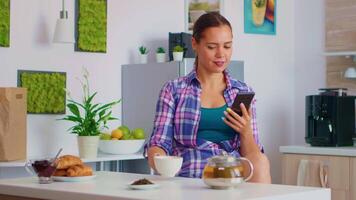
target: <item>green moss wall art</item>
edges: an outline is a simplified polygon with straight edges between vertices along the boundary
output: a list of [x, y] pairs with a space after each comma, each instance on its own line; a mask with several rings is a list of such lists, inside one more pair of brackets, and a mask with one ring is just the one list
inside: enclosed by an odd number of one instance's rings
[[66, 88], [66, 73], [62, 72], [48, 72], [38, 71], [18, 70], [18, 86], [21, 87], [27, 88], [28, 93], [27, 96], [27, 109], [28, 113], [37, 114], [64, 114], [66, 105], [66, 93], [64, 89]]
[[0, 0], [0, 46], [3, 47], [9, 47], [10, 45], [10, 0]]
[[98, 52], [105, 53], [107, 44], [107, 0], [76, 0], [76, 51], [93, 52]]

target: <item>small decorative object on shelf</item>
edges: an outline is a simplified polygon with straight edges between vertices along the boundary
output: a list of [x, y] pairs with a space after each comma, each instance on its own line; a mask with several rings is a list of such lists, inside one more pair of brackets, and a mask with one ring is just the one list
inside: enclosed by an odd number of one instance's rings
[[69, 98], [67, 106], [71, 114], [61, 119], [63, 120], [70, 121], [76, 124], [70, 128], [71, 133], [78, 135], [78, 140], [79, 154], [81, 158], [97, 158], [97, 153], [100, 133], [103, 128], [108, 128], [106, 125], [108, 121], [118, 119], [111, 116], [112, 112], [111, 110], [114, 105], [120, 103], [121, 99], [113, 102], [109, 103], [103, 105], [98, 103], [94, 103], [93, 100], [97, 92], [91, 94], [89, 88], [89, 83], [88, 79], [89, 73], [85, 68], [84, 71], [84, 82], [80, 80], [84, 93], [82, 102], [73, 101], [68, 91], [67, 93]]
[[182, 46], [178, 45], [174, 47], [173, 52], [173, 60], [176, 61], [181, 61], [183, 60], [184, 48]]
[[162, 63], [165, 62], [166, 57], [165, 50], [163, 47], [158, 47], [156, 51], [156, 60], [158, 63]]
[[143, 64], [147, 63], [148, 54], [149, 52], [148, 48], [144, 46], [140, 46], [139, 48], [140, 58], [140, 63]]

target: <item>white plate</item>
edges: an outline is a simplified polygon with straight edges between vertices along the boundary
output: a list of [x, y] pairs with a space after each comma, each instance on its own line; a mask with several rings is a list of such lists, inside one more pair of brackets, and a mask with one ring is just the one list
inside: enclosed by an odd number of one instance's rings
[[54, 181], [63, 182], [79, 182], [88, 181], [93, 179], [97, 176], [95, 175], [91, 175], [93, 176], [88, 176], [72, 177], [56, 176], [54, 176], [52, 177]]
[[130, 189], [137, 190], [148, 190], [158, 188], [159, 186], [158, 184], [154, 184], [138, 185], [133, 185], [129, 184], [128, 186]]

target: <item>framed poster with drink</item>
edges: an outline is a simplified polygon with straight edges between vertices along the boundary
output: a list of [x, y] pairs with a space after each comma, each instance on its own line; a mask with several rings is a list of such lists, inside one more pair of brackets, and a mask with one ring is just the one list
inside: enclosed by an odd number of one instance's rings
[[260, 34], [275, 35], [276, 33], [276, 1], [278, 0], [244, 0], [244, 33]]

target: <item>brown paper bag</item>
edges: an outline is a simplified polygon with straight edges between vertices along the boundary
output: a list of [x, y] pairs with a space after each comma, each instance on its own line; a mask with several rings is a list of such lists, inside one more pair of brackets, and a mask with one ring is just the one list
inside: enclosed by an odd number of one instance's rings
[[26, 148], [27, 139], [26, 141], [27, 100], [27, 90], [24, 88], [0, 88], [0, 161], [22, 160], [26, 159]]

